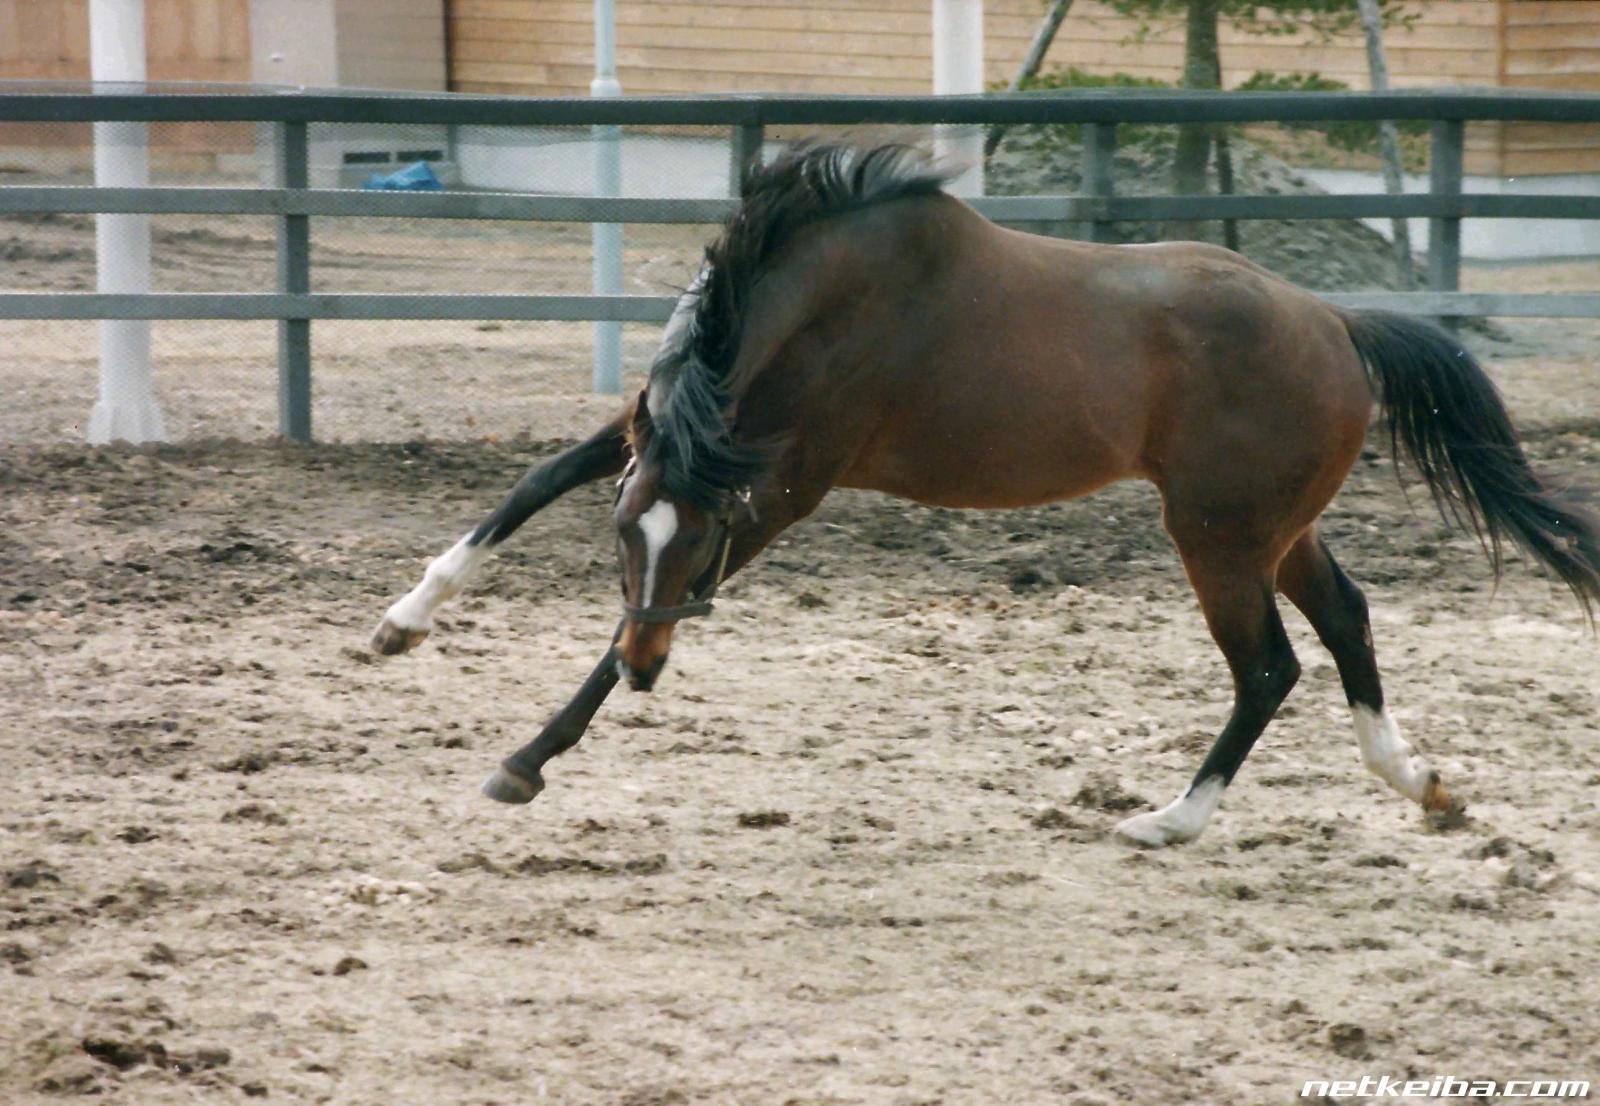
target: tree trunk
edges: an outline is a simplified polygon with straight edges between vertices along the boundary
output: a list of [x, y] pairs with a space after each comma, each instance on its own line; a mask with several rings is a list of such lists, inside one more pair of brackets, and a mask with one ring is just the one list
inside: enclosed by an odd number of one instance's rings
[[[1007, 91], [1016, 92], [1024, 81], [1036, 74], [1061, 24], [1072, 5], [1073, 0], [1053, 0], [1051, 5], [1036, 32], [1029, 49], [1018, 71], [1009, 84]], [[1008, 124], [997, 124], [990, 129], [985, 144], [984, 153], [986, 157], [993, 154], [1008, 127]]]
[[[1219, 83], [1220, 57], [1218, 38], [1218, 16], [1220, 0], [1187, 0], [1185, 59], [1182, 87], [1192, 89], [1217, 88]], [[1212, 140], [1212, 125], [1204, 123], [1188, 123], [1180, 126], [1174, 155], [1173, 188], [1177, 194], [1200, 194], [1206, 191], [1206, 172]], [[1192, 222], [1175, 222], [1169, 227], [1168, 238], [1192, 238], [1197, 236], [1200, 224]]]
[[[1380, 92], [1388, 89], [1388, 72], [1381, 31], [1382, 22], [1377, 0], [1357, 0], [1366, 40], [1372, 91]], [[1393, 121], [1385, 120], [1379, 123], [1380, 153], [1382, 159], [1386, 193], [1400, 195], [1404, 188], [1397, 129]], [[1393, 242], [1398, 278], [1403, 288], [1412, 288], [1415, 282], [1408, 221], [1401, 218], [1393, 220]]]

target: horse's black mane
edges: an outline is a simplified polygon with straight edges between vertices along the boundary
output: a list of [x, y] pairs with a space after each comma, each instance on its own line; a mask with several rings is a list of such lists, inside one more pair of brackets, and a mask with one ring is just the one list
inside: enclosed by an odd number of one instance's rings
[[735, 379], [734, 367], [750, 296], [772, 255], [801, 228], [824, 218], [906, 196], [936, 193], [958, 170], [938, 165], [920, 148], [899, 143], [865, 147], [841, 143], [809, 143], [790, 148], [770, 164], [747, 170], [742, 189], [744, 201], [707, 252], [684, 340], [662, 351], [651, 371], [651, 395], [663, 397], [660, 410], [651, 411], [646, 456], [660, 465], [664, 490], [704, 509], [715, 510], [763, 471], [769, 451], [756, 444], [734, 442], [731, 425], [732, 407], [749, 382]]

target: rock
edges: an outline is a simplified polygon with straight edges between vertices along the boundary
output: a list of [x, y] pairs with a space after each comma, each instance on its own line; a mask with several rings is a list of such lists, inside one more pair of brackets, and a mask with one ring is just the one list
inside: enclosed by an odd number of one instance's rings
[[359, 957], [351, 956], [345, 956], [338, 961], [330, 973], [335, 976], [344, 976], [356, 971], [364, 971], [369, 969], [369, 965]]
[[1037, 829], [1075, 829], [1082, 828], [1080, 823], [1069, 814], [1057, 807], [1050, 807], [1037, 815], [1031, 821], [1031, 825]]
[[737, 823], [741, 828], [770, 828], [789, 825], [791, 821], [790, 815], [786, 812], [776, 811], [757, 811], [738, 814]]
[[224, 823], [254, 822], [264, 825], [282, 826], [288, 824], [288, 818], [281, 813], [256, 803], [248, 803], [224, 815], [222, 819]]
[[108, 1037], [86, 1037], [82, 1042], [82, 1050], [92, 1057], [119, 1070], [126, 1070], [145, 1062], [149, 1059], [150, 1052], [147, 1046], [138, 1042]]
[[216, 766], [218, 771], [252, 774], [264, 771], [276, 762], [277, 756], [273, 752], [251, 751]]
[[231, 1064], [232, 1056], [230, 1049], [219, 1047], [202, 1047], [187, 1053], [173, 1053], [165, 1056], [165, 1066], [176, 1073], [186, 1075], [198, 1071], [212, 1070]]
[[105, 1068], [83, 1055], [68, 1055], [53, 1061], [34, 1083], [37, 1090], [47, 1093], [69, 1093], [85, 1095], [101, 1094], [104, 1090], [100, 1083]]
[[441, 861], [436, 865], [439, 871], [449, 874], [454, 874], [477, 869], [496, 874], [502, 870], [481, 851], [472, 851], [451, 859]]
[[6, 884], [7, 888], [26, 889], [33, 888], [45, 883], [61, 884], [61, 879], [56, 872], [41, 862], [35, 861], [7, 873]]
[[1071, 801], [1074, 805], [1114, 813], [1137, 809], [1149, 805], [1146, 799], [1126, 791], [1116, 779], [1104, 774], [1097, 773], [1090, 776], [1082, 785]]
[[1363, 1027], [1349, 1023], [1338, 1023], [1331, 1026], [1328, 1031], [1329, 1046], [1337, 1054], [1348, 1059], [1361, 1060], [1371, 1059], [1372, 1054], [1366, 1031]]

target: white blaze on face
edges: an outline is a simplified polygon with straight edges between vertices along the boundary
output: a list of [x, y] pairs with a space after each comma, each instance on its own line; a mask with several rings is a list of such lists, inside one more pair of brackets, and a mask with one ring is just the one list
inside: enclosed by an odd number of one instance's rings
[[489, 556], [487, 544], [469, 545], [469, 535], [459, 541], [445, 553], [431, 562], [418, 585], [391, 606], [385, 616], [386, 621], [403, 629], [417, 631], [431, 629], [432, 615], [444, 602], [458, 594], [469, 579]]
[[1397, 726], [1387, 711], [1375, 712], [1369, 707], [1357, 704], [1352, 709], [1359, 748], [1364, 765], [1399, 793], [1419, 803], [1424, 803], [1437, 776], [1425, 758], [1408, 742], [1400, 736]]
[[648, 607], [654, 603], [655, 582], [660, 555], [676, 533], [678, 526], [678, 517], [675, 507], [664, 500], [657, 499], [637, 520], [645, 541], [646, 564], [639, 606]]

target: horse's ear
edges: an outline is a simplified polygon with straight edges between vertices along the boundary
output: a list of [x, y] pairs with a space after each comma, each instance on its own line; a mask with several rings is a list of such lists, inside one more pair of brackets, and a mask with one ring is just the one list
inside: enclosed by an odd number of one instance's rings
[[635, 399], [629, 423], [629, 438], [631, 443], [636, 445], [645, 441], [653, 425], [648, 406], [649, 387], [645, 386]]

